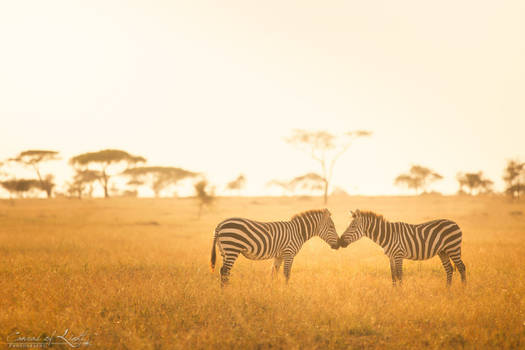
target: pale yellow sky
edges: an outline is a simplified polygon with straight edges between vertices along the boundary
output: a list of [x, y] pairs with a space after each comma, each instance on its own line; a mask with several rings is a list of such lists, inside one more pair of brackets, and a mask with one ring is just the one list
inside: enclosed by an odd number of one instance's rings
[[[26, 149], [55, 149], [66, 159], [81, 152], [117, 147], [146, 157], [154, 165], [171, 165], [204, 172], [219, 188], [242, 172], [248, 179], [246, 194], [262, 194], [266, 181], [275, 178], [285, 179], [317, 170], [316, 163], [283, 141], [293, 128], [324, 129], [334, 132], [358, 129], [373, 130], [374, 137], [357, 142], [337, 164], [334, 183], [353, 194], [388, 194], [407, 193], [405, 189], [393, 187], [394, 178], [415, 163], [430, 167], [446, 177], [431, 188], [450, 194], [458, 190], [454, 175], [460, 171], [482, 171], [502, 189], [501, 177], [507, 158], [525, 158], [525, 1], [331, 1], [327, 2], [285, 1], [80, 1], [21, 1], [0, 2], [0, 116], [2, 123], [0, 159], [11, 157]], [[61, 164], [59, 182], [70, 176], [67, 165]]]

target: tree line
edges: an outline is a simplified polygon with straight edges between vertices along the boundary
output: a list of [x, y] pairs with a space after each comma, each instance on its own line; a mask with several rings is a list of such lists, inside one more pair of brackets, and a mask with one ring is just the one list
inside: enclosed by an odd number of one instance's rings
[[[274, 179], [267, 183], [268, 186], [276, 186], [281, 188], [285, 194], [293, 194], [300, 190], [315, 192], [322, 192], [325, 204], [327, 200], [328, 191], [336, 162], [342, 154], [346, 152], [355, 139], [372, 136], [372, 132], [364, 130], [347, 132], [340, 135], [336, 135], [323, 131], [316, 131], [294, 130], [293, 135], [285, 140], [302, 150], [318, 163], [320, 169], [320, 173], [309, 173], [295, 177], [290, 180], [282, 180]], [[405, 186], [409, 189], [414, 190], [416, 194], [427, 193], [429, 185], [434, 182], [443, 179], [443, 176], [429, 168], [419, 165], [413, 165], [407, 173], [402, 173], [394, 179], [394, 185], [399, 186]], [[456, 176], [459, 185], [458, 194], [468, 194], [472, 195], [493, 193], [493, 181], [485, 177], [482, 171], [472, 173], [459, 172]], [[525, 164], [515, 160], [509, 160], [505, 169], [503, 179], [506, 185], [504, 192], [511, 197], [519, 199], [520, 195], [525, 191], [525, 186], [521, 185], [525, 180]], [[335, 188], [334, 192], [344, 193], [343, 189]]]
[[[108, 149], [99, 151], [83, 153], [69, 159], [69, 164], [74, 170], [74, 174], [71, 180], [66, 183], [66, 189], [67, 195], [76, 197], [91, 196], [96, 184], [101, 187], [106, 198], [110, 198], [110, 182], [112, 178], [117, 176], [127, 179], [126, 185], [128, 190], [122, 193], [129, 195], [137, 194], [137, 188], [141, 186], [150, 187], [156, 196], [160, 196], [162, 191], [184, 179], [189, 178], [195, 179], [199, 182], [204, 180], [201, 174], [181, 168], [169, 166], [145, 166], [146, 160], [143, 156], [136, 156], [121, 150]], [[15, 157], [0, 163], [0, 167], [5, 168], [8, 163], [12, 162], [34, 171], [36, 178], [28, 179], [19, 179], [12, 177], [1, 181], [0, 185], [12, 195], [20, 196], [31, 191], [44, 191], [48, 197], [52, 197], [53, 190], [56, 186], [54, 174], [42, 174], [41, 167], [43, 163], [60, 160], [58, 151], [40, 150], [29, 150], [22, 152]], [[4, 179], [8, 174], [3, 170], [0, 174]]]
[[[181, 180], [190, 179], [193, 183], [195, 196], [201, 200], [201, 207], [210, 204], [213, 200], [215, 188], [211, 186], [201, 173], [173, 166], [148, 166], [144, 164], [148, 161], [144, 157], [131, 154], [122, 150], [107, 149], [98, 151], [83, 153], [69, 159], [68, 163], [74, 170], [74, 175], [66, 184], [66, 195], [72, 197], [92, 196], [96, 184], [101, 187], [106, 198], [110, 197], [112, 191], [111, 178], [118, 177], [126, 180], [126, 189], [120, 195], [137, 196], [139, 188], [143, 186], [150, 188], [156, 197], [160, 197], [167, 189], [175, 187]], [[357, 139], [371, 136], [372, 132], [364, 130], [351, 131], [336, 135], [325, 131], [310, 131], [297, 129], [284, 141], [309, 155], [318, 165], [319, 173], [312, 172], [297, 176], [289, 180], [271, 180], [266, 185], [280, 187], [284, 194], [295, 194], [299, 191], [321, 194], [326, 205], [336, 163]], [[16, 156], [0, 163], [0, 185], [13, 196], [21, 197], [36, 191], [44, 191], [48, 198], [52, 197], [56, 186], [54, 174], [42, 174], [41, 167], [43, 163], [59, 160], [59, 152], [48, 150], [27, 150], [21, 152]], [[407, 173], [402, 173], [393, 180], [396, 186], [404, 186], [418, 194], [427, 192], [430, 184], [443, 179], [443, 176], [429, 168], [419, 165], [413, 165]], [[504, 192], [513, 198], [519, 198], [525, 190], [525, 164], [516, 160], [509, 160], [505, 169], [503, 179], [506, 185]], [[474, 173], [458, 173], [456, 177], [459, 186], [458, 193], [474, 195], [492, 193], [493, 181], [485, 177], [482, 171]], [[15, 163], [33, 171], [36, 177], [30, 179], [10, 177], [4, 170], [9, 163]], [[242, 174], [226, 184], [224, 189], [230, 193], [239, 195], [246, 184], [246, 177]], [[334, 192], [345, 192], [335, 188]]]
[[[427, 192], [430, 183], [443, 179], [443, 176], [426, 167], [419, 165], [413, 165], [408, 172], [400, 175], [396, 177], [394, 183], [400, 186], [404, 186], [414, 190], [417, 194], [421, 192]], [[494, 193], [493, 188], [493, 181], [485, 177], [482, 171], [467, 173], [460, 172], [455, 176], [459, 186], [457, 194], [468, 194], [473, 195]], [[509, 160], [504, 170], [503, 179], [506, 185], [504, 192], [512, 198], [519, 199], [521, 194], [525, 193], [525, 187], [521, 185], [525, 179], [525, 164], [515, 160]]]

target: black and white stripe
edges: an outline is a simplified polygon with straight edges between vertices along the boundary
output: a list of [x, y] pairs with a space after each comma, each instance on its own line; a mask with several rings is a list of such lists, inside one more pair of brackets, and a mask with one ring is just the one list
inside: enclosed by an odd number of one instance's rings
[[466, 282], [465, 266], [461, 259], [461, 253], [462, 231], [456, 223], [450, 220], [442, 219], [414, 225], [401, 222], [389, 222], [381, 216], [371, 212], [362, 212], [358, 210], [352, 214], [353, 220], [340, 239], [340, 246], [344, 247], [362, 237], [366, 236], [381, 246], [384, 250], [385, 254], [389, 257], [393, 283], [402, 280], [402, 267], [403, 259], [420, 260], [428, 259], [438, 254], [447, 273], [447, 285], [451, 283], [453, 270], [450, 260], [454, 263], [461, 275], [462, 281]]
[[220, 270], [222, 284], [226, 283], [229, 279], [230, 271], [239, 254], [253, 260], [274, 259], [272, 272], [276, 274], [284, 261], [284, 274], [288, 282], [290, 275], [290, 270], [295, 256], [299, 251], [304, 243], [314, 236], [319, 236], [334, 249], [338, 248], [338, 236], [333, 222], [327, 209], [322, 210], [310, 210], [294, 216], [290, 221], [274, 222], [260, 222], [242, 218], [232, 218], [225, 220], [218, 225], [215, 231], [211, 256], [211, 267], [213, 272], [216, 259], [215, 248], [217, 244], [223, 259], [223, 265]]

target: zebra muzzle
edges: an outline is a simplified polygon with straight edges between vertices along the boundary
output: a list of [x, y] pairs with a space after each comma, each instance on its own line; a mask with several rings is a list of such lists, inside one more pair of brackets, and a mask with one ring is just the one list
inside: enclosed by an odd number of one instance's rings
[[342, 239], [344, 238], [339, 238], [338, 245], [343, 248], [347, 247], [348, 245], [349, 244]]

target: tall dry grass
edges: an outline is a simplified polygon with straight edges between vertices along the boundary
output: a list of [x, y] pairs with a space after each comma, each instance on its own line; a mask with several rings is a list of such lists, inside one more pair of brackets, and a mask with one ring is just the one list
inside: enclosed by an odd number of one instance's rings
[[198, 205], [191, 199], [30, 200], [0, 201], [0, 343], [16, 329], [27, 336], [69, 329], [76, 334], [87, 330], [91, 337], [92, 349], [190, 349], [194, 348], [279, 349], [389, 349], [425, 348], [508, 349], [525, 348], [525, 205], [496, 198], [430, 197], [383, 198], [351, 197], [330, 199], [329, 209], [340, 234], [348, 223], [348, 210], [357, 208], [374, 210], [393, 221], [419, 222], [444, 217], [456, 220], [464, 232], [463, 255], [467, 270], [468, 285], [464, 289], [456, 272], [451, 289], [445, 288], [445, 273], [438, 258], [422, 262], [405, 261], [403, 287], [392, 288], [388, 261], [380, 248], [365, 238], [343, 250], [334, 251], [318, 238], [308, 242], [295, 259], [289, 285], [285, 285], [283, 277], [271, 280], [271, 261], [250, 261], [241, 256], [233, 267], [230, 286], [220, 289], [218, 272], [210, 274], [209, 267], [212, 236], [216, 224], [228, 216], [243, 216], [261, 220], [284, 220], [303, 210], [322, 207], [320, 199], [268, 198], [220, 198], [212, 210], [197, 220]]

